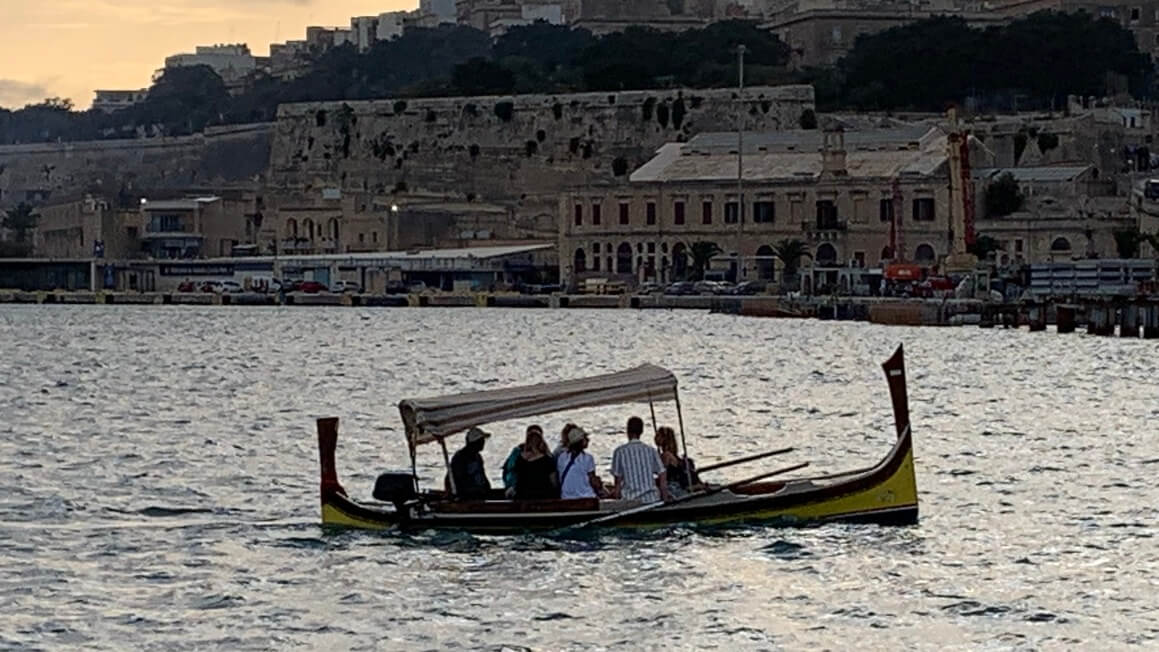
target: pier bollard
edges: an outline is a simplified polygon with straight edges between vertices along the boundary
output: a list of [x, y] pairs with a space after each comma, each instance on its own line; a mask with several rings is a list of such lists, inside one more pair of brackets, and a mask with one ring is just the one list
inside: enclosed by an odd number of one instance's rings
[[1056, 309], [1057, 333], [1071, 333], [1075, 332], [1075, 307], [1067, 305], [1059, 305]]
[[1120, 308], [1119, 333], [1121, 338], [1139, 338], [1139, 312], [1137, 304], [1126, 304]]
[[1027, 318], [1029, 326], [1029, 330], [1032, 332], [1045, 331], [1046, 327], [1046, 309], [1044, 304], [1030, 304], [1027, 309]]
[[1088, 334], [1102, 336], [1113, 335], [1114, 331], [1114, 311], [1110, 307], [1103, 305], [1092, 305], [1089, 309], [1087, 330]]
[[1153, 303], [1149, 303], [1141, 307], [1143, 319], [1143, 339], [1154, 339], [1159, 338], [1159, 304]]

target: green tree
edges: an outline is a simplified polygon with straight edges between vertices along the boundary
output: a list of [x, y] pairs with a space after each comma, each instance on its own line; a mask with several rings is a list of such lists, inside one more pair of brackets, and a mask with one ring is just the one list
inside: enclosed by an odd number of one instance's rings
[[135, 117], [137, 124], [146, 126], [161, 125], [168, 135], [184, 135], [203, 131], [205, 127], [222, 123], [229, 108], [230, 96], [220, 76], [207, 65], [174, 67], [167, 69], [150, 89], [144, 102], [126, 111]]
[[991, 253], [1003, 250], [1003, 246], [994, 238], [988, 235], [979, 235], [972, 244], [967, 247], [969, 253], [973, 254], [980, 260], [987, 260]]
[[987, 186], [985, 200], [986, 214], [991, 217], [1001, 217], [1009, 215], [1021, 209], [1024, 203], [1024, 198], [1016, 180], [1011, 173], [1007, 172], [1001, 175]]
[[693, 280], [703, 280], [705, 273], [710, 265], [710, 261], [722, 251], [716, 243], [707, 241], [698, 241], [691, 244], [688, 250], [692, 268], [692, 276]]
[[796, 283], [796, 279], [800, 264], [801, 258], [812, 258], [812, 254], [805, 243], [796, 239], [784, 239], [773, 246], [773, 253], [776, 258], [781, 261], [783, 267], [782, 276], [782, 287], [793, 287]]
[[1113, 232], [1117, 253], [1120, 258], [1135, 258], [1139, 256], [1140, 247], [1143, 242], [1148, 241], [1148, 238], [1136, 229], [1121, 229]]
[[12, 233], [15, 243], [24, 244], [28, 239], [29, 232], [36, 227], [39, 217], [35, 210], [31, 205], [22, 202], [12, 209], [8, 211], [0, 222], [0, 226]]
[[452, 85], [455, 90], [464, 95], [496, 95], [509, 94], [515, 89], [515, 76], [510, 70], [499, 64], [481, 57], [476, 57], [454, 67], [452, 77]]

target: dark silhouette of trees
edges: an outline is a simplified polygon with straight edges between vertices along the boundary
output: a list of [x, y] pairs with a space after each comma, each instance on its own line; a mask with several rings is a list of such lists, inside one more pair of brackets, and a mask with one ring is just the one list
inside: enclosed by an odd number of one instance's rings
[[1018, 183], [1012, 174], [1008, 172], [1003, 174], [987, 186], [985, 200], [986, 214], [990, 217], [1003, 217], [1011, 214], [1021, 209], [1024, 203], [1024, 199]]

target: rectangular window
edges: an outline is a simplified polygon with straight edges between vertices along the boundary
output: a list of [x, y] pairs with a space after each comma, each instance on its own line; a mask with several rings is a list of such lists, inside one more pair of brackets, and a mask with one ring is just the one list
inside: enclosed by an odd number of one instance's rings
[[[600, 258], [598, 255], [593, 257], [592, 264], [592, 271], [600, 271]], [[596, 248], [595, 251], [599, 251]], [[597, 247], [599, 245], [594, 245]]]
[[724, 220], [726, 224], [737, 224], [739, 221], [739, 203], [734, 201], [730, 201], [725, 203]]
[[894, 217], [894, 204], [893, 199], [881, 199], [879, 205], [879, 214], [881, 222], [891, 222]]
[[574, 207], [574, 224], [578, 226], [582, 225], [583, 221], [583, 208], [582, 204], [577, 203]]
[[596, 203], [592, 205], [592, 224], [597, 226], [601, 224], [602, 212], [600, 204]]
[[619, 225], [625, 225], [629, 224], [629, 214], [630, 208], [628, 203], [623, 202], [619, 204]]
[[378, 235], [377, 231], [373, 231], [375, 232], [372, 232], [372, 242], [377, 244], [378, 240]]
[[685, 203], [682, 201], [678, 201], [674, 203], [674, 224], [679, 225], [685, 224]]
[[773, 223], [775, 218], [775, 205], [773, 201], [758, 201], [753, 203], [753, 221], [756, 223]]
[[359, 233], [358, 238], [358, 240], [360, 244], [365, 243], [365, 233]]
[[646, 225], [656, 225], [656, 202], [647, 202], [646, 207]]
[[915, 198], [913, 201], [913, 219], [916, 221], [935, 221], [935, 204], [933, 198]]
[[702, 205], [702, 223], [707, 225], [712, 223], [712, 219], [713, 205], [711, 201], [704, 201]]
[[1138, 7], [1134, 7], [1129, 11], [1131, 11], [1130, 16], [1131, 16], [1130, 20], [1133, 22], [1137, 22], [1140, 18], [1141, 14], [1141, 9]]
[[1022, 239], [1015, 239], [1014, 244], [1014, 249], [1016, 254], [1023, 254], [1024, 242]]
[[600, 243], [596, 242], [598, 243], [593, 243], [592, 247], [593, 249], [593, 253], [598, 255], [600, 252]]
[[837, 208], [835, 202], [831, 200], [821, 200], [816, 202], [816, 227], [819, 229], [836, 229], [838, 226], [838, 219]]
[[864, 251], [854, 251], [854, 265], [859, 268], [865, 268], [865, 260], [866, 256]]

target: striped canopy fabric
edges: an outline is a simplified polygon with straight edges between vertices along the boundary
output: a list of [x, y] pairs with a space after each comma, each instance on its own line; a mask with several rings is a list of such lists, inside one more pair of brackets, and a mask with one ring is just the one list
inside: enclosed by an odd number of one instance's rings
[[484, 424], [575, 409], [639, 402], [658, 402], [676, 400], [677, 380], [671, 372], [658, 366], [646, 364], [625, 371], [573, 380], [428, 398], [403, 400], [399, 405], [411, 451], [416, 447]]

